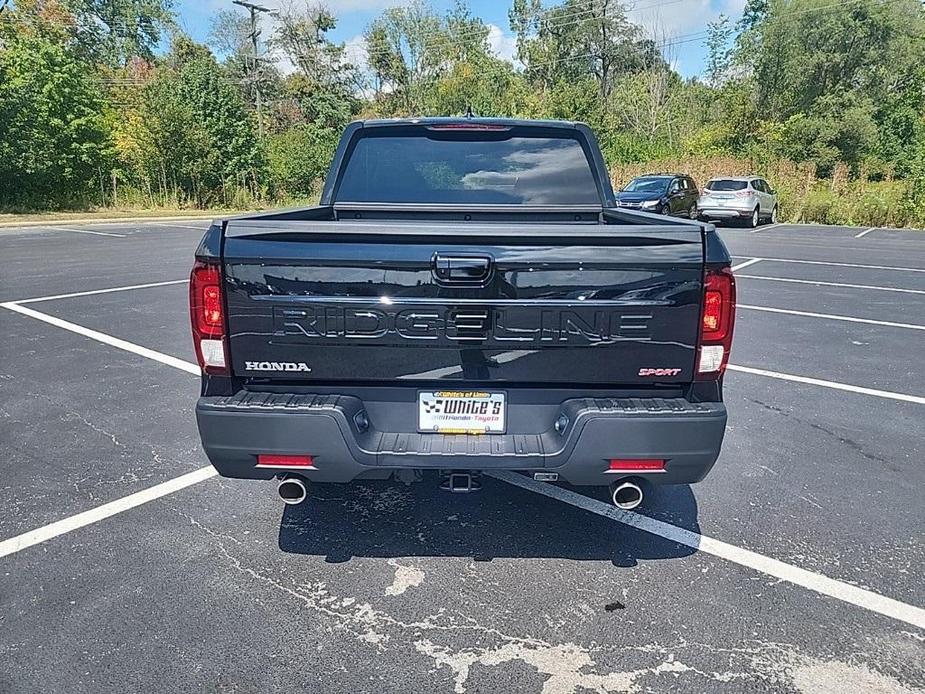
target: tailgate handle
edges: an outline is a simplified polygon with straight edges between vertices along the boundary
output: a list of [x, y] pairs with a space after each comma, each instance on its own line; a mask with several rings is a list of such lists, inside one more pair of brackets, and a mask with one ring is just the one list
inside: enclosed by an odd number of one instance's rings
[[489, 256], [451, 256], [435, 254], [433, 260], [433, 273], [438, 282], [449, 283], [481, 283], [489, 277], [493, 259]]

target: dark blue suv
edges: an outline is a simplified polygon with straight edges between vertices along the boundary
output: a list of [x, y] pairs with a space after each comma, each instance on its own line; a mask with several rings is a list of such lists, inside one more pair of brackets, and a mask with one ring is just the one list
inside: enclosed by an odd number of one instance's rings
[[695, 220], [698, 214], [697, 205], [699, 194], [696, 184], [690, 176], [678, 174], [655, 174], [636, 177], [616, 194], [617, 206], [660, 214], [687, 217]]

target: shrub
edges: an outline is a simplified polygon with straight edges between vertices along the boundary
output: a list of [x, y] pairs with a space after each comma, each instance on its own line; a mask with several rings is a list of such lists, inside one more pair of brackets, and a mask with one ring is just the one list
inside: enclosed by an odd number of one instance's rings
[[836, 224], [840, 222], [839, 198], [830, 188], [822, 186], [814, 189], [803, 197], [798, 215], [791, 216], [792, 221], [797, 221], [821, 224]]
[[338, 132], [311, 124], [301, 124], [286, 131], [272, 135], [267, 140], [267, 154], [272, 188], [277, 197], [289, 198], [307, 197], [311, 195], [325, 174], [332, 158], [338, 142]]

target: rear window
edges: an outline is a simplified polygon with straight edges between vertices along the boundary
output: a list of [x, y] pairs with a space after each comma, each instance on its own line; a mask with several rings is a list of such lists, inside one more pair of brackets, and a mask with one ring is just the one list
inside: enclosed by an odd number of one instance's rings
[[634, 179], [622, 189], [626, 192], [651, 193], [661, 193], [665, 191], [671, 179], [663, 177], [639, 177]]
[[746, 181], [719, 179], [710, 181], [707, 185], [707, 190], [718, 191], [733, 191], [744, 190], [748, 186]]
[[601, 203], [591, 165], [579, 141], [569, 137], [510, 136], [508, 132], [454, 132], [425, 131], [409, 134], [365, 135], [360, 138], [349, 156], [336, 195], [336, 201], [367, 202], [494, 204], [535, 204], [572, 205]]

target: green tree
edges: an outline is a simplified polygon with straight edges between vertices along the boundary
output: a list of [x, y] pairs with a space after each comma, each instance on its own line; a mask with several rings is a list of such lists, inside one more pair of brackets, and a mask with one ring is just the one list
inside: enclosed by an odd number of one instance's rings
[[33, 24], [54, 24], [73, 41], [75, 51], [89, 61], [99, 62], [114, 67], [125, 65], [133, 57], [152, 58], [166, 31], [174, 27], [173, 0], [16, 0], [15, 10], [21, 20]]
[[715, 21], [708, 24], [708, 36], [707, 43], [708, 55], [705, 75], [708, 83], [712, 86], [717, 87], [727, 78], [730, 69], [731, 55], [730, 41], [733, 35], [733, 30], [728, 16], [721, 14]]
[[749, 51], [739, 57], [754, 75], [759, 108], [772, 118], [781, 119], [809, 110], [820, 97], [853, 92], [876, 102], [896, 87], [901, 77], [908, 73], [909, 65], [921, 61], [925, 28], [921, 4], [915, 0], [895, 0], [891, 2], [861, 0], [833, 5], [829, 0], [774, 0], [747, 31]]
[[422, 2], [387, 10], [368, 27], [366, 34], [369, 62], [376, 87], [375, 112], [388, 115], [448, 115], [465, 113], [469, 108], [480, 115], [536, 114], [530, 89], [522, 74], [516, 71], [512, 63], [500, 59], [492, 53], [489, 40], [489, 26], [481, 19], [475, 16], [464, 2], [458, 0], [445, 14], [439, 15]]
[[247, 190], [254, 195], [266, 181], [264, 156], [257, 140], [255, 124], [238, 88], [206, 49], [183, 36], [177, 36], [168, 55], [152, 80], [142, 88], [137, 109], [117, 127], [116, 140], [129, 180], [141, 180], [146, 190], [160, 190], [163, 195], [190, 199], [203, 206], [219, 200], [227, 202], [231, 191]]
[[601, 98], [608, 99], [618, 79], [623, 75], [649, 69], [663, 61], [653, 41], [644, 37], [641, 28], [629, 21], [623, 7], [615, 0], [566, 0], [562, 4], [543, 10], [540, 0], [515, 0], [508, 19], [517, 34], [517, 56], [526, 67], [528, 78], [548, 89], [557, 84], [575, 83], [590, 77], [596, 84]]
[[489, 43], [489, 28], [480, 18], [473, 16], [467, 5], [457, 2], [441, 20], [441, 41], [434, 42], [431, 50], [439, 54], [438, 60], [445, 66], [425, 92], [424, 103], [427, 114], [442, 115], [462, 114], [470, 109], [478, 115], [511, 115], [525, 112], [529, 87], [523, 76], [515, 71], [512, 64], [493, 55]]
[[924, 169], [925, 155], [925, 63], [921, 62], [911, 67], [907, 74], [899, 80], [895, 88], [877, 103], [875, 116], [879, 129], [879, 140], [876, 151], [880, 166], [883, 170], [891, 170], [903, 176], [912, 176], [916, 172]]
[[849, 94], [833, 94], [820, 96], [808, 111], [795, 113], [783, 122], [783, 138], [778, 154], [793, 160], [806, 160], [814, 162], [821, 175], [828, 175], [840, 161], [857, 166], [875, 149], [878, 132], [874, 117], [874, 107], [871, 101]]
[[356, 67], [347, 60], [344, 44], [332, 42], [326, 34], [336, 27], [336, 18], [322, 6], [302, 8], [290, 6], [278, 15], [279, 22], [270, 46], [280, 51], [295, 68], [295, 72], [281, 83], [281, 97], [291, 99], [298, 107], [304, 120], [323, 128], [341, 129], [357, 110], [357, 99], [355, 95], [359, 81]]
[[732, 59], [739, 73], [738, 88], [753, 92], [755, 119], [745, 130], [748, 134], [767, 129], [762, 122], [782, 123], [776, 154], [814, 162], [824, 175], [840, 160], [856, 170], [883, 155], [897, 157], [896, 139], [883, 133], [884, 127], [895, 128], [901, 123], [906, 135], [912, 135], [919, 116], [913, 115], [919, 103], [904, 95], [914, 88], [916, 71], [921, 72], [921, 57], [925, 49], [925, 21], [921, 4], [915, 0], [860, 0], [833, 4], [825, 0], [748, 0]]
[[90, 68], [70, 50], [55, 39], [33, 31], [14, 30], [0, 25], [0, 170], [0, 204], [17, 204], [41, 208], [72, 204], [84, 204], [97, 196], [99, 176], [111, 153], [111, 143], [105, 123], [103, 96]]
[[409, 5], [389, 8], [370, 24], [365, 33], [370, 67], [374, 76], [377, 95], [399, 103], [406, 114], [423, 114], [425, 93], [447, 68], [445, 61], [448, 37], [443, 21], [423, 0], [414, 0]]

